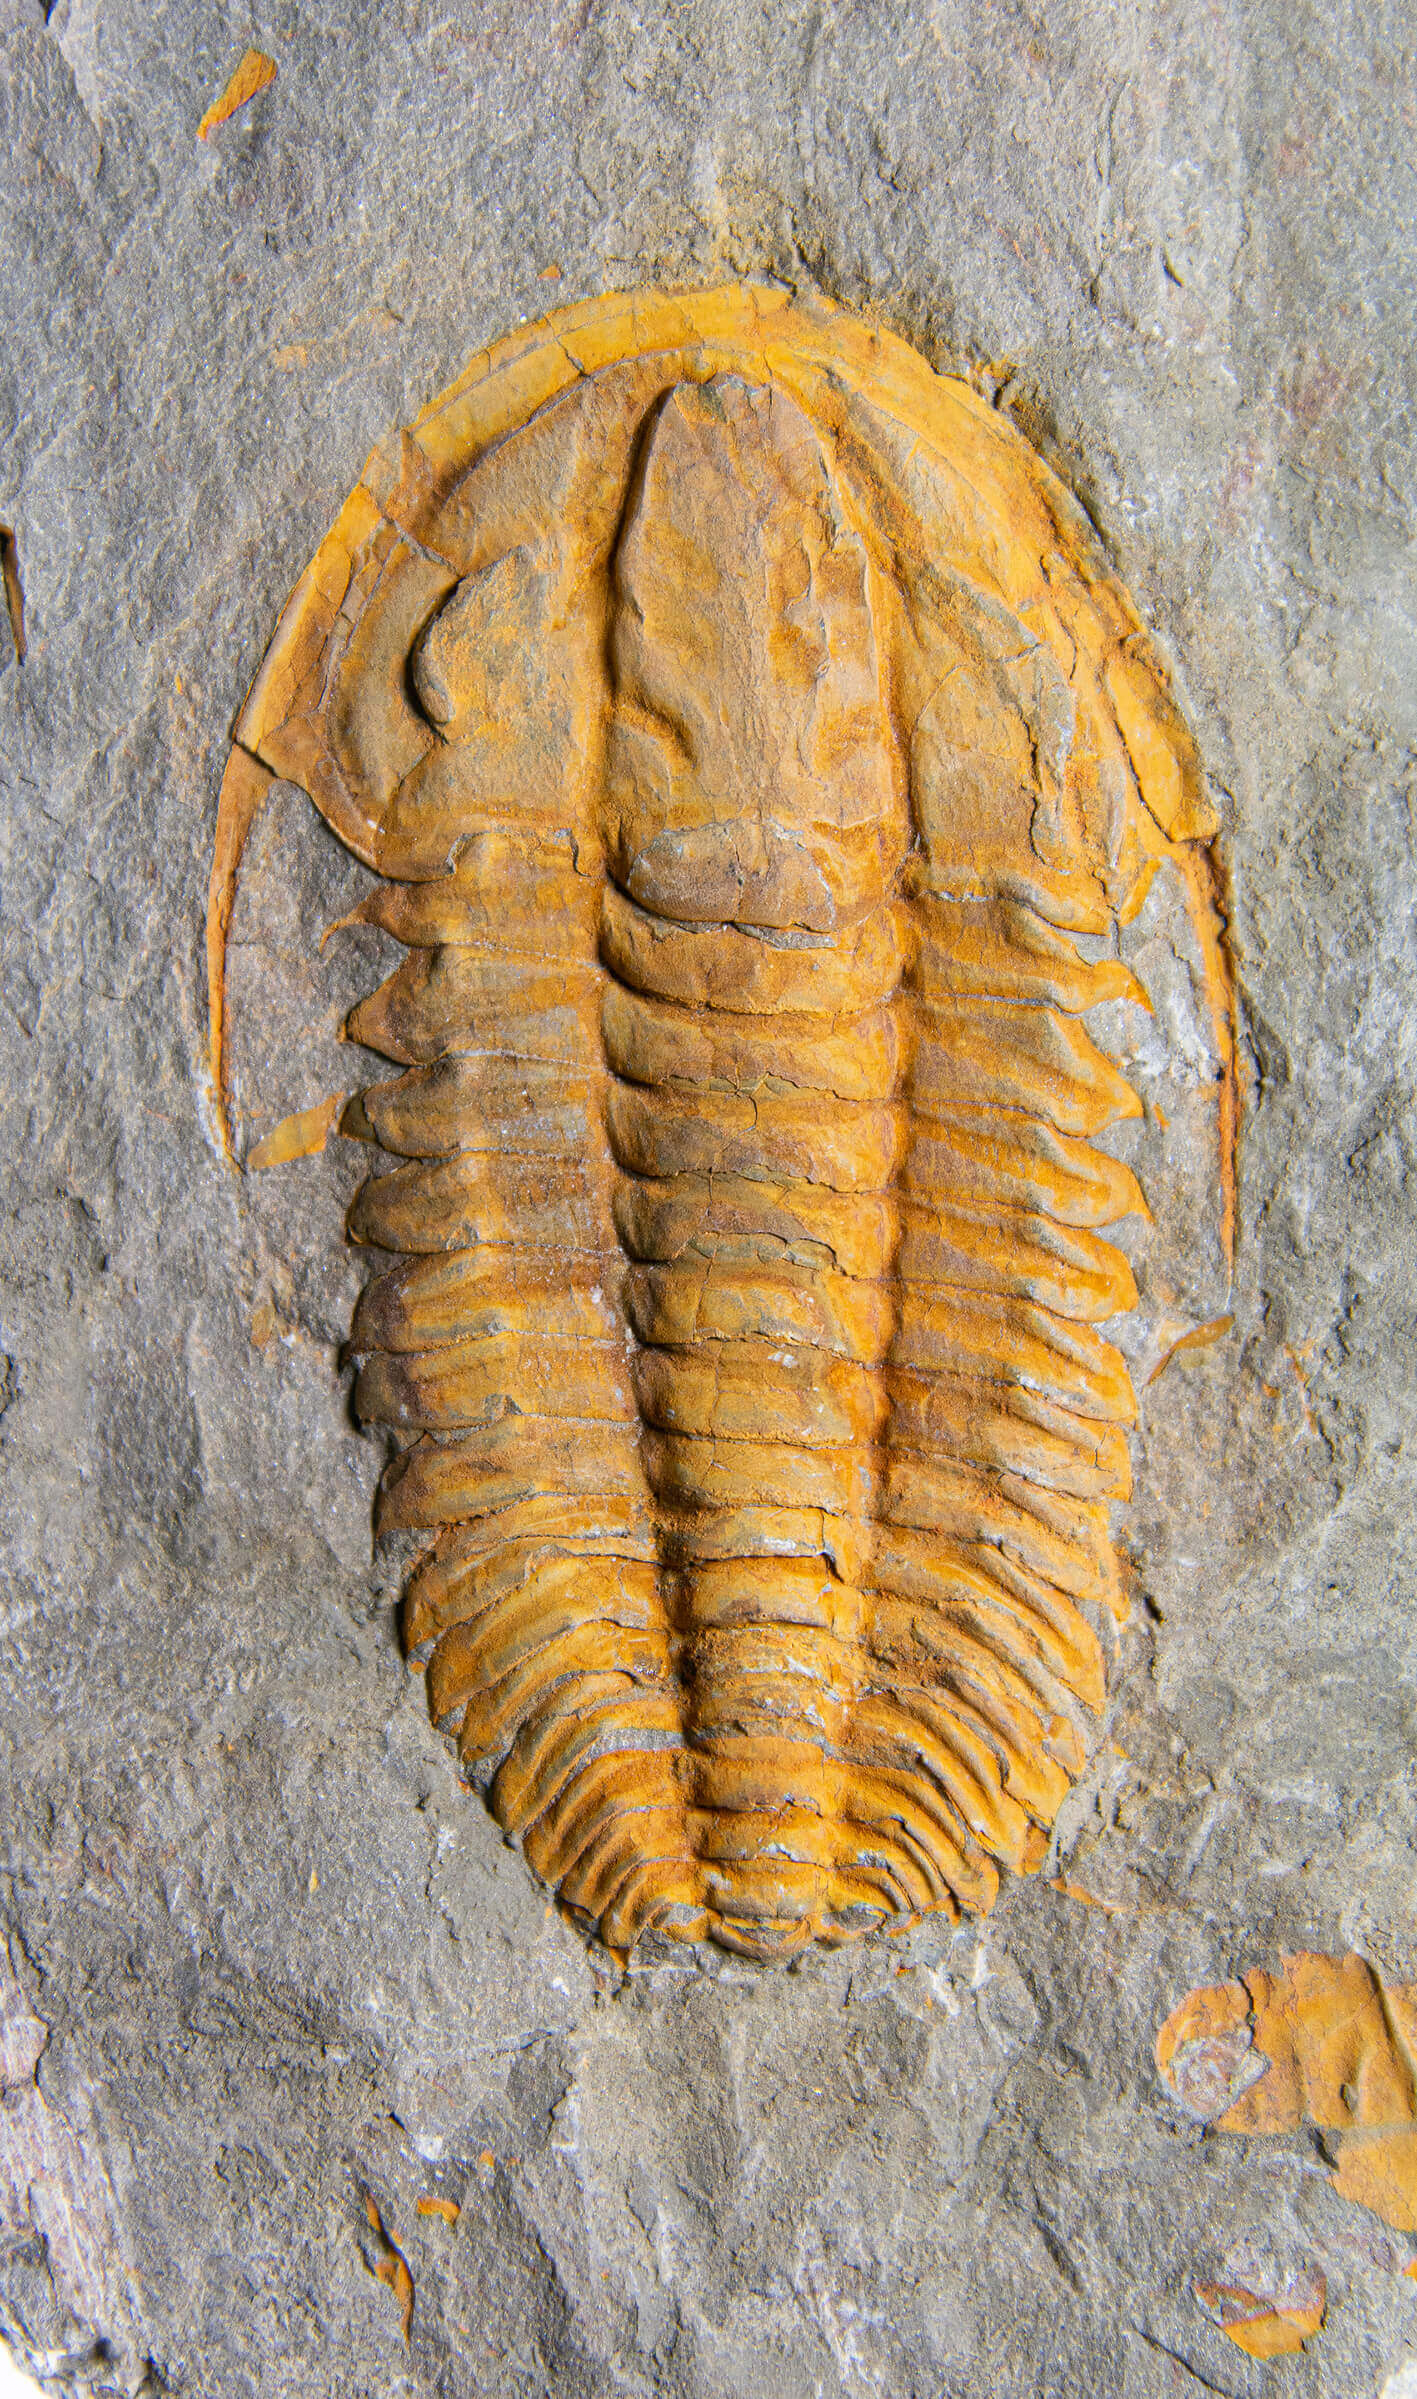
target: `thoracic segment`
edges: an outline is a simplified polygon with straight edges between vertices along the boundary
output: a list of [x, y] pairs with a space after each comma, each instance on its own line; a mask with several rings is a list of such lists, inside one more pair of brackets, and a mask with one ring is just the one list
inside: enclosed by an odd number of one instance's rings
[[780, 394], [724, 379], [671, 389], [648, 432], [609, 571], [611, 685], [604, 747], [564, 835], [487, 801], [448, 874], [378, 891], [358, 914], [409, 944], [410, 958], [352, 1017], [350, 1034], [408, 1070], [352, 1102], [344, 1125], [405, 1161], [363, 1186], [350, 1232], [404, 1259], [368, 1287], [354, 1325], [360, 1413], [399, 1429], [379, 1522], [438, 1535], [407, 1590], [407, 1641], [429, 1664], [432, 1704], [537, 1870], [619, 1949], [653, 1929], [717, 1939], [762, 1959], [934, 1908], [986, 1907], [1001, 1863], [1035, 1865], [1079, 1750], [1073, 1706], [1101, 1704], [1101, 1654], [1086, 1608], [1117, 1599], [1106, 1507], [1125, 1491], [1132, 1392], [1121, 1357], [1093, 1327], [1136, 1299], [1128, 1266], [1099, 1232], [1142, 1201], [1129, 1171], [1090, 1143], [1138, 1102], [1078, 1021], [1098, 1001], [1142, 996], [1125, 967], [1084, 961], [1071, 937], [1019, 899], [967, 896], [937, 833], [926, 843], [927, 889], [903, 897], [902, 865], [925, 817], [905, 767], [876, 626], [875, 574], [806, 417]]

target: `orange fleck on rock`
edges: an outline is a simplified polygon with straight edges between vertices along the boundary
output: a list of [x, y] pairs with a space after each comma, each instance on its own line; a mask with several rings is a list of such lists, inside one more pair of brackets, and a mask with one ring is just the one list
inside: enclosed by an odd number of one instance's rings
[[1135, 1902], [1104, 1896], [1065, 1876], [1058, 1876], [1051, 1886], [1061, 1895], [1075, 1902], [1089, 1906], [1109, 1915], [1135, 1915], [1140, 1913]]
[[431, 2196], [421, 2196], [416, 2203], [416, 2212], [421, 2217], [435, 2217], [440, 2219], [451, 2228], [457, 2224], [461, 2211], [459, 2204], [446, 2198]]
[[380, 2246], [380, 2252], [372, 2269], [376, 2277], [390, 2289], [400, 2309], [403, 2334], [406, 2344], [410, 2341], [415, 2292], [412, 2275], [405, 2258], [387, 2232], [378, 2207], [371, 2194], [365, 2193], [365, 2206], [368, 2223]]
[[1156, 1382], [1164, 1371], [1179, 1354], [1207, 1349], [1220, 1341], [1232, 1330], [1235, 1321], [1232, 1314], [1225, 1314], [1187, 1332], [1174, 1340], [1148, 1378], [1148, 1387]]
[[248, 48], [218, 99], [206, 111], [198, 127], [198, 138], [205, 140], [215, 128], [229, 119], [276, 78], [277, 64], [267, 55], [253, 48]]
[[23, 664], [27, 651], [24, 615], [24, 599], [19, 567], [16, 537], [11, 528], [0, 524], [0, 588], [9, 620], [17, 663]]
[[258, 1170], [322, 1153], [344, 1102], [345, 1094], [335, 1094], [307, 1109], [282, 1120], [252, 1148], [247, 1159], [248, 1168]]
[[1238, 2284], [1196, 2283], [1192, 2286], [1197, 2301], [1221, 2331], [1246, 2354], [1261, 2361], [1298, 2353], [1323, 2324], [1327, 2297], [1325, 2277], [1317, 2269], [1297, 2278], [1280, 2294], [1260, 2293]]
[[551, 263], [540, 271], [538, 279], [549, 281], [559, 280], [563, 271], [558, 263]]

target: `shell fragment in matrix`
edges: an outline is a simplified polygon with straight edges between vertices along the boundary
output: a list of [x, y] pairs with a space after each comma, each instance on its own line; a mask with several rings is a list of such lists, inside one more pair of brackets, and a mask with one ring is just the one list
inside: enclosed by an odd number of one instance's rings
[[1110, 1513], [1128, 1495], [1132, 1379], [1108, 1327], [1137, 1297], [1114, 1227], [1146, 1201], [1107, 1139], [1142, 1103], [1085, 1022], [1102, 1002], [1146, 999], [1115, 943], [1163, 864], [1182, 877], [1215, 1032], [1217, 1180], [1234, 1141], [1229, 982], [1206, 845], [1214, 830], [1193, 745], [1148, 638], [1066, 492], [1007, 421], [898, 341], [821, 302], [742, 286], [686, 297], [644, 294], [577, 305], [483, 353], [391, 453], [377, 452], [291, 600], [241, 718], [221, 802], [209, 932], [214, 1076], [226, 1089], [225, 945], [245, 837], [272, 777], [296, 783], [378, 882], [357, 914], [406, 945], [405, 962], [352, 1013], [349, 1036], [395, 1068], [347, 1104], [340, 1128], [382, 1152], [348, 1223], [378, 1261], [353, 1322], [359, 1415], [393, 1431], [377, 1522], [427, 1537], [405, 1594], [405, 1639], [496, 1818], [571, 1910], [621, 1952], [647, 1933], [714, 1940], [757, 1959], [991, 1903], [1000, 1867], [1034, 1868], [1104, 1692], [1099, 1624], [1123, 1605]]

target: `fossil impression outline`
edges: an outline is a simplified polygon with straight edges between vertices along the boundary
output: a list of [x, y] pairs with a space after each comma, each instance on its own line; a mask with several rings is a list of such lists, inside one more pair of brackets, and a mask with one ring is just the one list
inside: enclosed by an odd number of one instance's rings
[[[213, 1077], [226, 1092], [225, 944], [246, 834], [274, 776], [295, 782], [380, 883], [356, 914], [407, 945], [407, 960], [349, 1019], [349, 1036], [403, 1071], [350, 1101], [340, 1128], [387, 1151], [350, 1210], [350, 1237], [392, 1254], [355, 1311], [356, 1408], [395, 1435], [377, 1523], [429, 1537], [405, 1593], [404, 1636], [497, 1819], [577, 1917], [619, 1951], [648, 1931], [717, 1941], [757, 1959], [992, 1902], [1000, 1866], [1035, 1868], [1104, 1691], [1097, 1612], [1124, 1606], [1108, 1511], [1129, 1493], [1127, 1364], [1098, 1327], [1135, 1304], [1133, 1273], [1107, 1231], [1145, 1203], [1133, 1173], [1097, 1140], [1142, 1104], [1083, 1024], [1097, 1003], [1145, 997], [1114, 945], [1165, 860], [1185, 879], [1213, 1025], [1219, 1172], [1228, 1179], [1235, 1127], [1230, 982], [1207, 845], [1215, 830], [1193, 744], [1152, 646], [1070, 497], [1018, 433], [967, 387], [825, 302], [739, 287], [585, 302], [486, 351], [358, 485], [292, 598], [238, 724], [220, 803], [208, 933]], [[286, 1155], [322, 1141], [334, 1107], [302, 1119]]]

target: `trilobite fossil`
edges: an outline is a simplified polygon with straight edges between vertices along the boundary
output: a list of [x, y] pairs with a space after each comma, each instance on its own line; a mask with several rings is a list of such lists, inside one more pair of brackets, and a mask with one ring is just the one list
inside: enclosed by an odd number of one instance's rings
[[366, 473], [292, 600], [241, 719], [221, 804], [210, 933], [215, 1071], [224, 1075], [223, 947], [246, 828], [273, 774], [295, 782], [379, 882], [357, 913], [407, 946], [406, 962], [352, 1014], [349, 1036], [397, 1068], [347, 1105], [340, 1128], [385, 1152], [351, 1209], [350, 1236], [387, 1256], [355, 1313], [356, 1409], [394, 1436], [378, 1523], [428, 1537], [405, 1595], [405, 1638], [496, 1817], [566, 1904], [619, 1951], [648, 1931], [716, 1940], [757, 1959], [992, 1901], [999, 1866], [1035, 1867], [1103, 1689], [1097, 1613], [1123, 1604], [1109, 1512], [1128, 1492], [1132, 1381], [1106, 1326], [1134, 1304], [1133, 1272], [1108, 1231], [1145, 1201], [1106, 1133], [1142, 1104], [1084, 1023], [1102, 1002], [1145, 999], [1114, 938], [1165, 861], [1184, 878], [1215, 1027], [1217, 1148], [1231, 1139], [1227, 976], [1204, 846], [1214, 831], [1192, 743], [1151, 645], [1073, 503], [1010, 423], [897, 342], [820, 303], [737, 289], [585, 304], [501, 344]]

